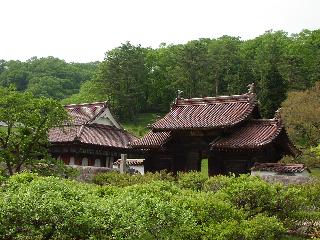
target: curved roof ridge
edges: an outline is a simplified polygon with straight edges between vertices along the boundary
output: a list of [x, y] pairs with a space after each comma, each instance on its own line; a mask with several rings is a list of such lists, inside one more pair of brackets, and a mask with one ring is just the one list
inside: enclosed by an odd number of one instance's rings
[[107, 103], [107, 101], [102, 101], [104, 102], [100, 102], [84, 103], [72, 104], [68, 104], [64, 105], [65, 108], [70, 107], [84, 106], [91, 105], [101, 105], [99, 104], [103, 105], [107, 105], [105, 106], [109, 105]]
[[194, 129], [201, 130], [205, 130], [217, 128], [223, 128], [233, 126], [246, 119], [251, 115], [253, 110], [257, 106], [257, 102], [255, 93], [246, 93], [248, 94], [238, 95], [220, 98], [199, 98], [188, 100], [190, 99], [175, 99], [177, 100], [171, 108], [170, 112], [150, 126], [155, 131], [190, 130]]
[[187, 99], [183, 98], [177, 98], [172, 107], [178, 106], [189, 105], [195, 105], [212, 104], [228, 102], [239, 102], [243, 101], [245, 102], [251, 99], [255, 99], [256, 98], [256, 94], [254, 93], [244, 93], [246, 94], [239, 95], [221, 96], [211, 97], [191, 98]]

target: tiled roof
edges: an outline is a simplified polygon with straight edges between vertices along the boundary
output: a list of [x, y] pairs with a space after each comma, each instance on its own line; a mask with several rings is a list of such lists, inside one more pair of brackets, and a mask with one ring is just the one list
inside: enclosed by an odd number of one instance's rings
[[155, 132], [149, 131], [144, 137], [135, 141], [130, 145], [135, 148], [146, 148], [148, 149], [153, 148], [157, 148], [161, 147], [169, 140], [171, 135], [170, 132]]
[[211, 149], [227, 149], [258, 148], [272, 142], [280, 133], [284, 126], [281, 124], [281, 120], [277, 119], [269, 119], [271, 120], [263, 119], [257, 120], [250, 120], [246, 122], [244, 126], [234, 130], [231, 134], [221, 138], [212, 143], [211, 144]]
[[255, 164], [251, 169], [251, 171], [265, 171], [283, 173], [300, 173], [304, 171], [304, 170], [308, 170], [309, 171], [303, 164], [291, 164], [273, 163], [255, 163]]
[[72, 118], [72, 123], [75, 125], [79, 125], [87, 123], [93, 120], [99, 116], [105, 109], [107, 106], [105, 102], [99, 102], [95, 103], [75, 104], [65, 105], [65, 109], [67, 110], [69, 114]]
[[52, 143], [57, 143], [78, 142], [88, 144], [98, 145], [108, 147], [124, 148], [128, 148], [129, 143], [138, 139], [132, 135], [124, 130], [119, 129], [117, 128], [99, 124], [87, 124], [89, 125], [73, 126], [66, 126], [63, 128], [54, 128], [49, 131], [49, 141]]
[[150, 126], [154, 131], [167, 131], [176, 130], [201, 129], [222, 128], [234, 125], [246, 119], [251, 113], [256, 105], [256, 97], [254, 93], [230, 96], [210, 97], [200, 98], [184, 99], [178, 98], [168, 114]]

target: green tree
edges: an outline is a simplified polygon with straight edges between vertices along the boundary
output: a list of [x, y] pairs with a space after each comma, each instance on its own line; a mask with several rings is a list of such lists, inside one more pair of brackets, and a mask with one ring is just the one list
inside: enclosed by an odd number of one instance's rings
[[279, 72], [276, 66], [275, 65], [271, 65], [265, 79], [260, 80], [260, 87], [259, 98], [261, 105], [261, 112], [264, 117], [272, 118], [272, 116], [274, 116], [275, 111], [279, 108], [281, 104], [286, 98], [286, 94], [287, 88], [286, 83], [284, 79]]
[[67, 113], [59, 102], [46, 98], [35, 98], [29, 93], [24, 93], [18, 92], [10, 88], [0, 88], [0, 121], [6, 125], [0, 128], [0, 162], [4, 163], [10, 175], [21, 171], [23, 167], [32, 167], [40, 161], [48, 156], [47, 148], [48, 146], [48, 130], [53, 127], [61, 125], [67, 118]]
[[289, 93], [287, 99], [283, 102], [282, 107], [284, 117], [286, 125], [290, 138], [300, 145], [309, 147], [310, 146], [317, 146], [320, 142], [320, 109], [319, 105], [320, 101], [320, 82], [317, 82], [313, 88], [303, 91], [294, 91]]
[[121, 119], [127, 118], [132, 119], [135, 113], [141, 112], [145, 110], [149, 92], [146, 86], [148, 74], [148, 70], [146, 66], [146, 50], [139, 45], [135, 46], [128, 42], [108, 52], [107, 51], [105, 61], [100, 66], [97, 82], [102, 81], [105, 86], [104, 91], [111, 96], [111, 103]]
[[240, 46], [240, 42], [239, 38], [228, 36], [223, 36], [220, 38], [212, 40], [209, 44], [208, 51], [210, 61], [209, 61], [211, 73], [211, 77], [213, 81], [214, 90], [215, 96], [227, 93], [232, 92], [236, 89], [237, 83], [240, 78]]
[[185, 74], [185, 80], [180, 87], [180, 89], [184, 90], [186, 97], [193, 97], [208, 96], [212, 91], [212, 86], [209, 82], [209, 78], [210, 70], [208, 60], [208, 41], [210, 40], [204, 39], [197, 40], [191, 41], [185, 44], [182, 49], [180, 61], [178, 63], [181, 67]]

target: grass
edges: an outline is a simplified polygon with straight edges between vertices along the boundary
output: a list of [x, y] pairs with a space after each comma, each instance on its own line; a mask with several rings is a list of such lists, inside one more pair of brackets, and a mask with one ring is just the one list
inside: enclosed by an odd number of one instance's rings
[[207, 177], [208, 175], [208, 159], [202, 159], [201, 164], [201, 173], [205, 176]]
[[158, 116], [158, 114], [156, 113], [144, 113], [142, 114], [138, 114], [133, 121], [127, 122], [123, 122], [122, 124], [125, 129], [133, 134], [138, 137], [141, 137], [145, 135], [149, 130], [147, 127], [148, 125], [153, 123], [157, 120]]
[[316, 177], [320, 177], [320, 168], [312, 168], [311, 171], [311, 176]]

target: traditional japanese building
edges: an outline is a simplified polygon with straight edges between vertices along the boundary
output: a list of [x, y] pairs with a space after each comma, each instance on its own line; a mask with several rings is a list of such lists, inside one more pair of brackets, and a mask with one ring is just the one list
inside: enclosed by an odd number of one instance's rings
[[261, 119], [256, 95], [254, 91], [254, 86], [252, 83], [248, 93], [240, 95], [184, 99], [178, 96], [173, 104], [169, 113], [151, 125], [151, 131], [144, 137], [132, 143], [132, 147], [136, 149], [143, 149], [145, 153], [144, 169], [152, 172], [166, 169], [166, 170], [174, 172], [180, 171], [201, 170], [201, 159], [208, 158], [209, 175], [233, 173], [249, 173], [251, 168], [255, 162], [277, 162], [285, 155], [290, 155], [295, 156], [299, 154], [299, 150], [291, 143], [287, 135], [279, 112], [276, 113], [274, 119]]
[[129, 143], [138, 139], [123, 129], [123, 128], [114, 118], [105, 102], [97, 102], [99, 103], [77, 104], [66, 105], [65, 108], [68, 112], [71, 118], [71, 122], [59, 128], [54, 128], [49, 131], [49, 140], [51, 144], [50, 150], [53, 156], [64, 161], [67, 165], [79, 165], [88, 166], [107, 167], [112, 168], [113, 162], [118, 160], [120, 158], [120, 154], [126, 153], [133, 154], [132, 148], [129, 148]]

